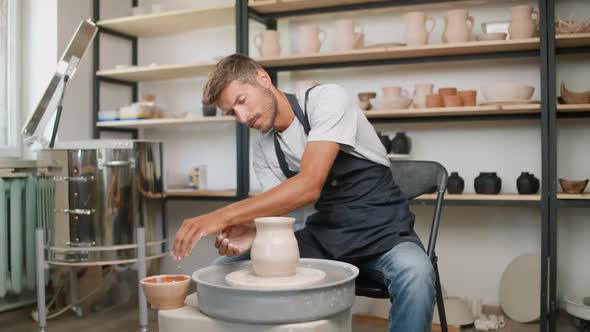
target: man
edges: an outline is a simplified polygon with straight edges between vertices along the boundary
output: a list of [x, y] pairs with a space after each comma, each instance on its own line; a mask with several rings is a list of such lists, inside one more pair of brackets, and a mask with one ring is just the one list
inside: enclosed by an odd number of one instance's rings
[[235, 54], [221, 60], [210, 75], [203, 92], [203, 103], [216, 105], [227, 114], [235, 116], [239, 122], [260, 131], [262, 135], [255, 147], [254, 169], [265, 190], [262, 194], [230, 205], [207, 214], [185, 220], [177, 233], [172, 254], [179, 259], [190, 254], [195, 243], [204, 235], [221, 233], [215, 244], [221, 255], [246, 257], [255, 233], [252, 222], [256, 217], [285, 215], [314, 201], [317, 212], [307, 219], [305, 227], [295, 233], [299, 245], [301, 257], [339, 260], [355, 264], [364, 275], [387, 285], [393, 304], [389, 318], [389, 331], [415, 332], [430, 331], [435, 297], [433, 268], [414, 230], [414, 217], [393, 180], [385, 150], [372, 127], [353, 99], [338, 85], [319, 85], [302, 92], [299, 97], [281, 92], [273, 85], [267, 72], [258, 64], [247, 56]]

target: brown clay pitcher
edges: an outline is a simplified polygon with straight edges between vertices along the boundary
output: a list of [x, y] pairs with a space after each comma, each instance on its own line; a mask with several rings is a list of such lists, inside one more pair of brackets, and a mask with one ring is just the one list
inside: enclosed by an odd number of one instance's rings
[[[404, 15], [405, 29], [405, 41], [408, 46], [424, 45], [428, 44], [429, 34], [432, 32], [436, 25], [435, 19], [427, 15], [423, 12], [411, 12]], [[431, 20], [432, 24], [431, 29], [427, 29], [426, 22]]]
[[473, 28], [474, 24], [474, 18], [470, 16], [467, 10], [461, 9], [449, 10], [444, 18], [445, 26], [444, 32], [442, 38], [443, 42], [448, 43], [456, 43], [465, 42], [469, 41], [471, 32]]
[[[509, 33], [511, 39], [519, 39], [530, 38], [534, 36], [538, 26], [539, 22], [539, 13], [538, 9], [531, 6], [525, 5], [517, 6], [511, 8], [511, 12], [512, 20], [509, 26]], [[533, 14], [536, 16], [533, 19]]]
[[355, 24], [354, 20], [346, 19], [342, 19], [335, 22], [336, 30], [336, 34], [335, 47], [336, 51], [345, 51], [354, 49], [362, 47], [364, 43], [364, 35], [362, 26]]

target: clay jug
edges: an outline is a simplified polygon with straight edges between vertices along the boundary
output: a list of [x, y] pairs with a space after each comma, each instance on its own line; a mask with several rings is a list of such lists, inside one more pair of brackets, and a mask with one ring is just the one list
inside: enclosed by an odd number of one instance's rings
[[426, 106], [426, 96], [433, 93], [433, 89], [434, 85], [429, 83], [418, 83], [420, 84], [415, 84], [414, 88], [413, 97], [413, 104], [415, 108], [425, 108]]
[[325, 39], [326, 35], [324, 31], [317, 26], [311, 25], [305, 25], [299, 27], [299, 38], [298, 42], [299, 48], [299, 53], [304, 54], [311, 54], [319, 52], [322, 44]]
[[[423, 12], [411, 12], [404, 15], [405, 29], [405, 41], [408, 46], [424, 45], [428, 44], [429, 34], [433, 31], [436, 24], [435, 19], [427, 15]], [[432, 24], [431, 29], [427, 29], [426, 22], [431, 20]]]
[[280, 43], [280, 35], [278, 31], [274, 30], [267, 30], [263, 31], [256, 35], [255, 40], [255, 44], [257, 48], [259, 55], [263, 57], [276, 56], [280, 56], [280, 50], [281, 52]]
[[520, 176], [518, 177], [517, 182], [517, 189], [519, 194], [536, 194], [538, 191], [540, 186], [539, 179], [534, 176], [534, 175], [527, 172], [522, 172]]
[[291, 276], [296, 273], [296, 269], [299, 259], [299, 250], [297, 241], [294, 235], [293, 226], [295, 219], [288, 217], [265, 217], [255, 219], [256, 231], [256, 235], [252, 245], [250, 253], [254, 272], [259, 276], [266, 277], [282, 277]]
[[501, 179], [497, 176], [496, 172], [482, 172], [474, 179], [474, 184], [475, 192], [479, 194], [498, 194], [501, 190]]
[[409, 154], [411, 149], [411, 143], [410, 138], [404, 133], [406, 132], [398, 132], [392, 140], [391, 145], [391, 152], [395, 154]]
[[[539, 14], [538, 9], [531, 6], [525, 5], [517, 6], [511, 8], [511, 14], [512, 20], [509, 26], [509, 33], [511, 39], [518, 39], [529, 38], [533, 37], [537, 28], [539, 21]], [[533, 20], [533, 14], [536, 14]]]
[[449, 10], [444, 18], [445, 26], [444, 32], [442, 38], [443, 42], [448, 43], [456, 43], [465, 42], [469, 41], [470, 34], [472, 29], [474, 25], [474, 21], [473, 17], [469, 15], [467, 10], [461, 9]]
[[359, 25], [355, 25], [354, 21], [349, 19], [345, 19], [336, 21], [336, 34], [335, 47], [336, 51], [345, 51], [354, 49], [359, 48], [363, 46], [364, 40], [363, 28]]
[[449, 194], [462, 194], [462, 193], [464, 189], [464, 180], [459, 176], [458, 172], [452, 172], [447, 181], [447, 190]]

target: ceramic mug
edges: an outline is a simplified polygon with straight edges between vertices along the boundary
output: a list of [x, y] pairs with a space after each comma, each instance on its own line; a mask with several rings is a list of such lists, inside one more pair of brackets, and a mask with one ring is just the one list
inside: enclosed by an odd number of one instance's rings
[[280, 56], [281, 49], [280, 46], [280, 33], [275, 30], [267, 30], [261, 32], [255, 36], [255, 44], [258, 50], [259, 56], [265, 57]]
[[300, 26], [298, 30], [299, 34], [298, 44], [299, 48], [299, 53], [304, 54], [311, 54], [319, 52], [322, 44], [326, 37], [326, 33], [317, 26], [313, 25], [304, 25]]
[[401, 97], [408, 97], [408, 92], [404, 89], [400, 87], [396, 86], [392, 86], [390, 87], [384, 87], [382, 88], [384, 97], [398, 98]]
[[413, 101], [414, 108], [423, 108], [427, 107], [426, 102], [426, 96], [433, 93], [433, 91], [434, 85], [430, 83], [419, 83], [414, 85], [413, 99], [412, 97]]

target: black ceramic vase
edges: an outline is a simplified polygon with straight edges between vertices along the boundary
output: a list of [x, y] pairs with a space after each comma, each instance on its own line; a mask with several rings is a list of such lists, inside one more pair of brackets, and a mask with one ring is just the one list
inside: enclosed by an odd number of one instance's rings
[[205, 105], [203, 104], [202, 106], [203, 116], [208, 117], [217, 115], [216, 114], [216, 112], [217, 110], [215, 105]]
[[406, 132], [398, 132], [395, 136], [392, 141], [391, 148], [392, 153], [397, 154], [409, 154], [411, 149], [411, 145], [410, 138], [404, 133]]
[[474, 182], [475, 192], [479, 194], [498, 194], [501, 189], [501, 180], [496, 174], [496, 172], [482, 172], [475, 178]]
[[540, 186], [539, 179], [534, 176], [534, 175], [527, 172], [522, 172], [520, 176], [518, 177], [517, 182], [517, 189], [519, 194], [536, 194], [538, 191]]
[[447, 181], [447, 190], [449, 194], [462, 194], [464, 189], [464, 181], [458, 174], [458, 172], [452, 172]]
[[377, 132], [377, 134], [381, 142], [385, 148], [388, 154], [389, 153], [391, 152], [392, 143], [389, 138], [388, 136], [383, 135], [379, 132]]

